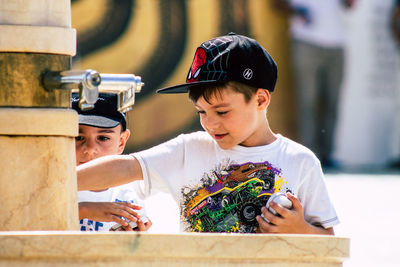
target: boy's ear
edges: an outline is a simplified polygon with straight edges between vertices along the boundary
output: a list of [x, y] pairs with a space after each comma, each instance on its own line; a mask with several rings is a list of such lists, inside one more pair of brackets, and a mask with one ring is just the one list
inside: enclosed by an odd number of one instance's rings
[[120, 154], [124, 151], [128, 138], [129, 140], [130, 134], [130, 130], [128, 129], [124, 130], [126, 131], [121, 132], [120, 136], [120, 140], [118, 149], [118, 153]]
[[263, 110], [267, 108], [269, 106], [270, 102], [270, 97], [271, 99], [270, 92], [267, 90], [259, 88], [258, 90], [257, 88], [256, 94], [255, 92], [258, 108], [259, 110]]

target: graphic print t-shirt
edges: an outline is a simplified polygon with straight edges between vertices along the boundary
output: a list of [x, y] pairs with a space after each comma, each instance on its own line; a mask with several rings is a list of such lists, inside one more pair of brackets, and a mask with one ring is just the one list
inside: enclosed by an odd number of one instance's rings
[[169, 141], [144, 151], [132, 154], [139, 162], [142, 168], [145, 185], [145, 194], [149, 194], [153, 188], [171, 193], [180, 206], [181, 210], [181, 229], [187, 231], [212, 232], [255, 232], [257, 225], [254, 221], [254, 214], [259, 214], [259, 208], [264, 205], [269, 196], [276, 192], [291, 192], [299, 198], [303, 206], [305, 220], [313, 224], [320, 225], [326, 228], [333, 226], [339, 223], [336, 213], [329, 198], [319, 161], [309, 149], [280, 135], [273, 143], [264, 146], [250, 147], [236, 146], [228, 150], [222, 150], [206, 132], [196, 132], [189, 134], [183, 134]]

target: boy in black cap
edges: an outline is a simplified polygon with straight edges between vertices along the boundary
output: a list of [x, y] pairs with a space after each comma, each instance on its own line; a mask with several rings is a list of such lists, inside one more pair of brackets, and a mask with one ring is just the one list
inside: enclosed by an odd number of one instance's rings
[[[143, 179], [147, 193], [156, 188], [168, 190], [181, 206], [182, 223], [186, 231], [209, 232], [240, 232], [334, 234], [333, 227], [339, 222], [328, 195], [319, 161], [310, 150], [278, 134], [273, 133], [269, 126], [266, 113], [277, 78], [277, 66], [269, 53], [254, 40], [240, 35], [231, 34], [206, 41], [198, 47], [185, 84], [179, 85], [158, 90], [158, 93], [189, 93], [189, 97], [198, 111], [204, 131], [181, 135], [167, 142], [144, 151], [130, 155], [109, 157], [78, 166], [78, 189], [98, 189]], [[264, 206], [273, 193], [283, 192], [292, 203], [292, 209], [287, 209], [273, 202], [269, 205], [275, 212], [270, 212]], [[106, 179], [112, 175], [113, 179]]]
[[[105, 93], [100, 93], [94, 108], [87, 111], [83, 111], [78, 107], [79, 99], [77, 94], [73, 94], [72, 99], [72, 108], [78, 112], [79, 116], [79, 136], [75, 139], [76, 147], [76, 162], [77, 166], [99, 157], [110, 155], [122, 154], [131, 132], [126, 127], [126, 121], [125, 114], [118, 111], [117, 98], [117, 94]], [[85, 231], [108, 231], [117, 223], [122, 225], [121, 229], [129, 231], [132, 231], [132, 226], [127, 223], [126, 218], [137, 224], [140, 231], [146, 231], [151, 225], [151, 221], [143, 222], [139, 217], [141, 206], [136, 205], [138, 204], [135, 193], [131, 186], [127, 185], [104, 190], [88, 191], [84, 191], [78, 192], [80, 226], [80, 230]]]

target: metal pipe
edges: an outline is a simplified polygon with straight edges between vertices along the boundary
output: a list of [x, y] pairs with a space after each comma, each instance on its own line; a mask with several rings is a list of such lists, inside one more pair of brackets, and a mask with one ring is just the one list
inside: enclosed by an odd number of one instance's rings
[[126, 112], [132, 109], [135, 102], [135, 93], [140, 92], [142, 87], [144, 84], [141, 80], [141, 76], [136, 76], [132, 74], [100, 74], [96, 71], [89, 69], [85, 70], [74, 70], [58, 72], [45, 72], [42, 79], [43, 86], [48, 92], [57, 89], [70, 89], [75, 90], [79, 89], [79, 105], [82, 110], [87, 110], [93, 108], [98, 98], [99, 92], [110, 92], [118, 94], [118, 100], [119, 110], [122, 112]]

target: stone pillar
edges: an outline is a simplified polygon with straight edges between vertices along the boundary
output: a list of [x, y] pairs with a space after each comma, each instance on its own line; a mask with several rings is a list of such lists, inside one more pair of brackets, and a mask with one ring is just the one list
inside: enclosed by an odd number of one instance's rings
[[78, 133], [78, 120], [76, 112], [70, 110], [70, 91], [64, 90], [45, 91], [41, 79], [43, 73], [48, 70], [54, 71], [69, 70], [71, 66], [71, 58], [76, 52], [76, 32], [71, 27], [71, 15], [70, 0], [0, 0], [0, 147], [0, 231], [21, 230], [78, 230], [78, 224], [74, 142], [74, 138]]

